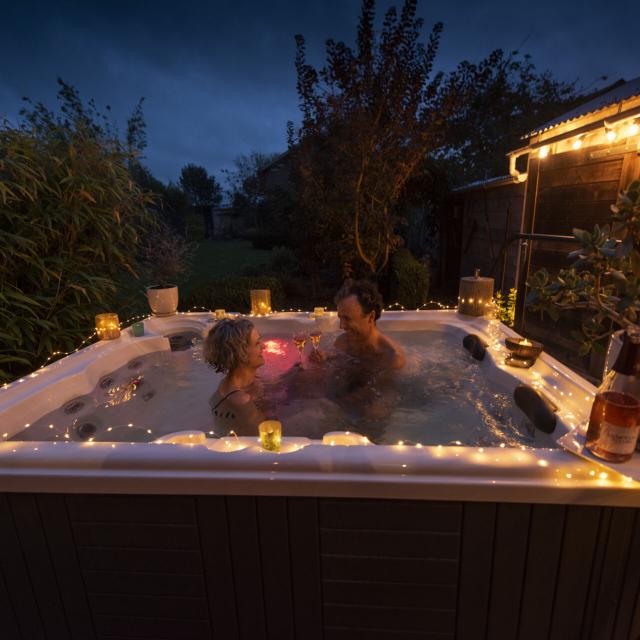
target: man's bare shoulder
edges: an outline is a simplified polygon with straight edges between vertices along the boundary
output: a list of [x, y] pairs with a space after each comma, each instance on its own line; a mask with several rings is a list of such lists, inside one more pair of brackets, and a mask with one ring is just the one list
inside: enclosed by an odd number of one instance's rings
[[387, 362], [389, 367], [395, 369], [399, 369], [405, 366], [406, 362], [406, 357], [403, 349], [398, 343], [384, 334], [380, 334], [381, 340], [381, 344], [385, 353], [385, 359]]

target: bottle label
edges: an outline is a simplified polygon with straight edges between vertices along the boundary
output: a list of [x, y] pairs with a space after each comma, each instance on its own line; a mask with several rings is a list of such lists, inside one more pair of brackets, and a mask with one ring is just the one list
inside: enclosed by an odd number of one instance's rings
[[629, 454], [634, 452], [640, 429], [640, 424], [633, 427], [621, 427], [605, 421], [602, 422], [598, 441], [598, 446], [602, 449], [610, 453], [619, 454]]

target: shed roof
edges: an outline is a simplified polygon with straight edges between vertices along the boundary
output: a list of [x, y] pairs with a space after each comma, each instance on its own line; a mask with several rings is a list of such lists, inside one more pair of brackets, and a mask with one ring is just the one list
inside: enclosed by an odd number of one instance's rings
[[610, 90], [603, 93], [575, 108], [539, 126], [535, 129], [523, 136], [523, 139], [529, 138], [535, 135], [554, 128], [560, 125], [605, 108], [633, 97], [640, 96], [640, 77], [636, 78], [626, 82], [622, 80], [613, 84]]

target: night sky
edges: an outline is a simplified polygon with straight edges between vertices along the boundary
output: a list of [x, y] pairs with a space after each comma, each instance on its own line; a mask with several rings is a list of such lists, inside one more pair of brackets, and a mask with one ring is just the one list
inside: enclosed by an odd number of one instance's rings
[[[310, 61], [317, 65], [324, 60], [324, 40], [329, 37], [353, 43], [361, 0], [302, 0], [175, 1], [38, 2], [14, 0], [13, 6], [2, 2], [3, 33], [0, 42], [0, 116], [16, 122], [23, 95], [54, 106], [58, 75], [77, 87], [83, 99], [94, 98], [99, 107], [109, 104], [121, 129], [139, 97], [143, 96], [148, 139], [145, 162], [157, 178], [176, 181], [181, 167], [188, 162], [200, 164], [220, 178], [220, 169], [232, 167], [234, 157], [254, 151], [279, 152], [286, 148], [285, 121], [299, 119], [295, 87], [294, 34], [304, 34]], [[521, 1], [419, 0], [418, 11], [425, 20], [425, 38], [435, 20], [444, 22], [444, 32], [436, 67], [446, 71], [465, 58], [476, 62], [495, 48], [528, 52], [539, 69], [550, 69], [556, 77], [592, 89], [622, 78], [629, 80], [640, 75], [635, 12], [630, 0], [620, 2], [585, 0], [582, 4], [560, 0]], [[377, 1], [378, 18], [394, 2]]]

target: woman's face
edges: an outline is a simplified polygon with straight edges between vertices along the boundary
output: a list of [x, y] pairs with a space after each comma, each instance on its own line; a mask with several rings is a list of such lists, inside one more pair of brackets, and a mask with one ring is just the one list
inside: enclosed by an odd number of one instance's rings
[[261, 342], [261, 337], [257, 330], [253, 328], [250, 333], [247, 350], [247, 366], [255, 368], [261, 367], [266, 363], [262, 354], [264, 348]]

